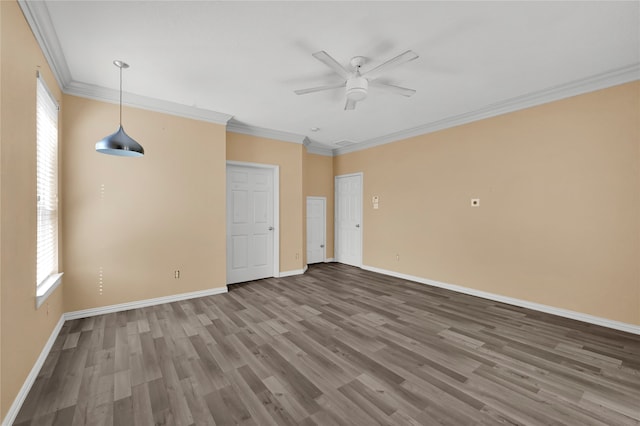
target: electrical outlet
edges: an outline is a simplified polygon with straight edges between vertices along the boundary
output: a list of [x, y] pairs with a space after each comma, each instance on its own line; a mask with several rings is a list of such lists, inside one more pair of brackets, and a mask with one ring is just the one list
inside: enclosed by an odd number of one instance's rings
[[399, 254], [396, 254], [396, 261], [399, 261]]
[[174, 279], [179, 279], [180, 277], [180, 270], [175, 270], [174, 273]]

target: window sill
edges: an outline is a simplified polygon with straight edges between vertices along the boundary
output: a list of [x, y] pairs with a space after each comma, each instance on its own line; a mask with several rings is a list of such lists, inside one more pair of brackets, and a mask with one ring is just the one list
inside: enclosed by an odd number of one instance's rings
[[54, 274], [49, 277], [37, 288], [36, 297], [36, 309], [38, 309], [44, 302], [54, 291], [62, 282], [63, 273], [57, 273], [59, 274]]

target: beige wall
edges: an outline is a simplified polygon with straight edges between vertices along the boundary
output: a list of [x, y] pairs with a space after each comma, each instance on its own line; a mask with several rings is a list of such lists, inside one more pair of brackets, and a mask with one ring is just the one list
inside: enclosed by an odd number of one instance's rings
[[[364, 264], [634, 324], [640, 323], [640, 83], [636, 82], [334, 158], [308, 154], [302, 145], [226, 132], [223, 126], [127, 107], [123, 117], [127, 132], [145, 146], [146, 156], [138, 159], [104, 156], [94, 152], [94, 142], [117, 129], [117, 105], [69, 96], [63, 96], [16, 2], [0, 1], [0, 395], [0, 419], [4, 417], [63, 311], [70, 311], [220, 287], [225, 285], [225, 160], [280, 165], [280, 271], [301, 270], [305, 255], [305, 196], [327, 196], [327, 257], [333, 257], [333, 176], [364, 171]], [[38, 67], [61, 105], [61, 189], [63, 283], [38, 311], [35, 307], [35, 92]], [[372, 195], [380, 195], [380, 209], [373, 211], [369, 202]], [[481, 198], [481, 207], [469, 208], [470, 197]], [[173, 279], [175, 269], [182, 271], [180, 280]]]
[[279, 165], [280, 182], [279, 186], [280, 200], [280, 271], [283, 272], [302, 269], [304, 264], [303, 235], [303, 182], [302, 163], [303, 145], [236, 133], [227, 132], [227, 160], [275, 165]]
[[[334, 258], [334, 185], [333, 162], [333, 157], [331, 157], [307, 153], [305, 149], [304, 178], [304, 187], [305, 199], [309, 196], [326, 197], [326, 258]], [[306, 221], [305, 223], [305, 236], [306, 237]], [[306, 202], [305, 200], [304, 206], [306, 210]], [[305, 248], [306, 246], [306, 238], [305, 239]], [[306, 211], [304, 216], [306, 219]]]
[[[0, 346], [2, 350], [0, 365], [0, 419], [4, 418], [59, 319], [62, 313], [62, 285], [51, 295], [40, 309], [35, 310], [36, 249], [36, 70], [40, 69], [47, 84], [57, 99], [61, 101], [61, 93], [51, 72], [16, 2], [3, 0], [0, 4], [0, 106], [0, 317]], [[64, 104], [60, 115], [64, 117]]]
[[[360, 171], [364, 173], [364, 264], [376, 267], [633, 324], [640, 324], [640, 146], [639, 122], [640, 82], [634, 82], [414, 138], [337, 157], [333, 166], [336, 175]], [[380, 210], [373, 210], [369, 201], [374, 194], [380, 197]], [[480, 207], [470, 208], [471, 197], [480, 198]]]
[[[140, 159], [97, 154], [94, 148], [95, 142], [116, 130], [118, 122], [118, 105], [65, 95], [65, 129], [63, 178], [62, 184], [65, 189], [63, 228], [64, 239], [65, 309], [70, 311], [221, 287], [226, 285], [225, 214], [225, 126], [133, 108], [123, 108], [123, 124], [128, 134], [142, 144], [146, 155]], [[180, 270], [180, 279], [174, 279], [174, 270]], [[102, 272], [102, 292], [99, 286]]]

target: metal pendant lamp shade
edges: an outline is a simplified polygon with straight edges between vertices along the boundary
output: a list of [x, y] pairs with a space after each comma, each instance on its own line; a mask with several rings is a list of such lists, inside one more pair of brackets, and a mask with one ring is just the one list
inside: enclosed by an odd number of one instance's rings
[[139, 157], [144, 155], [144, 148], [137, 142], [129, 136], [127, 135], [122, 126], [122, 68], [129, 68], [129, 65], [119, 60], [114, 60], [114, 65], [120, 68], [120, 124], [118, 130], [114, 133], [97, 142], [95, 146], [97, 152], [118, 156]]

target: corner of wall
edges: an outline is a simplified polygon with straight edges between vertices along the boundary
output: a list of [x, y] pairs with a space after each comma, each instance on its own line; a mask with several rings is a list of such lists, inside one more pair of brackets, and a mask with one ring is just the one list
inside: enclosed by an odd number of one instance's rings
[[[462, 125], [334, 157], [334, 175], [364, 171], [366, 192], [380, 196], [380, 209], [365, 208], [364, 263], [377, 268], [422, 278], [452, 283], [468, 288], [626, 323], [640, 325], [640, 125], [640, 81], [635, 81]], [[470, 198], [481, 198], [481, 206], [471, 207]]]
[[[2, 383], [2, 340], [1, 336], [2, 332], [2, 290], [3, 286], [2, 275], [2, 263], [0, 260], [0, 384]], [[2, 175], [0, 172], [0, 257], [2, 252], [2, 229], [1, 225], [2, 221]], [[1, 130], [3, 127], [2, 105], [1, 94], [0, 97], [0, 166], [2, 163], [2, 152], [3, 138]], [[2, 386], [0, 385], [0, 422], [2, 422], [5, 411], [2, 406]], [[3, 93], [2, 85], [3, 77], [3, 70], [1, 56], [0, 57], [0, 94]], [[0, 28], [0, 56], [2, 51], [3, 36], [3, 32]], [[3, 6], [0, 1], [0, 26], [2, 22]]]
[[35, 283], [36, 277], [35, 254], [36, 221], [34, 200], [35, 194], [36, 159], [35, 155], [36, 121], [35, 105], [36, 91], [36, 70], [40, 71], [53, 95], [59, 100], [61, 93], [51, 70], [16, 1], [1, 1], [0, 8], [0, 121], [0, 226], [0, 418], [4, 418], [15, 400], [62, 313], [62, 286], [55, 290], [40, 309], [35, 308]]

